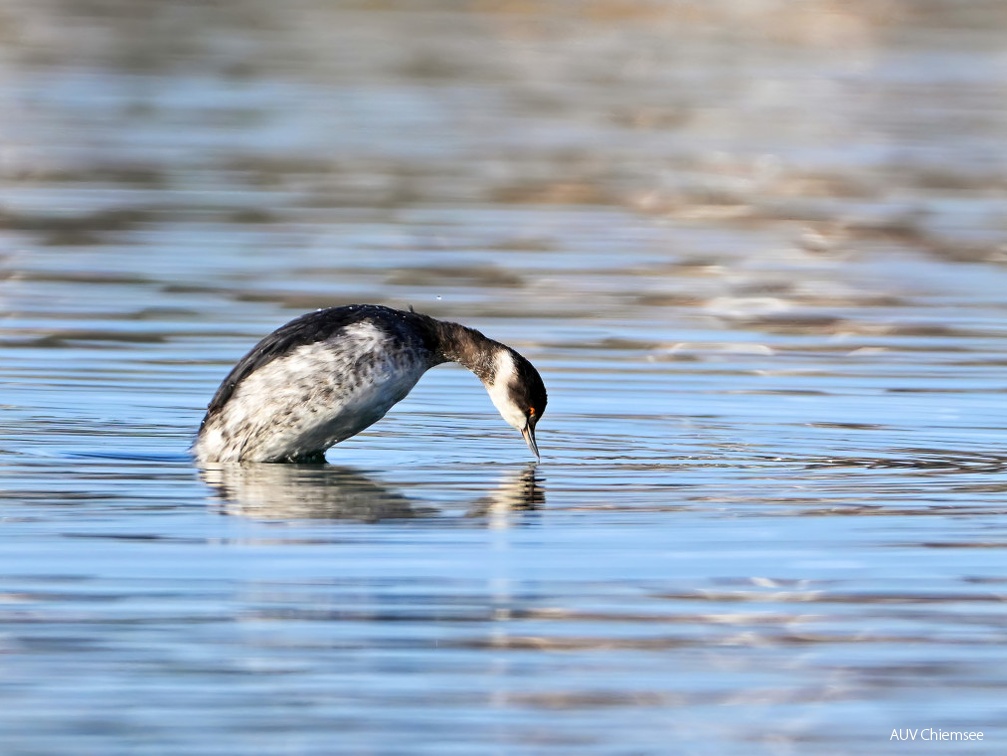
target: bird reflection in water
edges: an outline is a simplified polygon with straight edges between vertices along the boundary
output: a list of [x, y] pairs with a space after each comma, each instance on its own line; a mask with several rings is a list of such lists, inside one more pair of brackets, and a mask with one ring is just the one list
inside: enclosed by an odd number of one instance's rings
[[495, 520], [512, 512], [537, 510], [545, 504], [544, 491], [536, 474], [536, 464], [530, 464], [518, 473], [511, 473], [502, 477], [496, 489], [475, 501], [469, 507], [466, 517], [490, 517]]
[[[235, 464], [207, 467], [200, 470], [201, 479], [213, 489], [220, 501], [222, 513], [259, 519], [341, 519], [367, 522], [440, 516], [444, 513], [440, 509], [409, 498], [360, 470], [343, 466], [307, 464], [264, 464]], [[494, 490], [472, 502], [465, 512], [465, 517], [497, 519], [511, 512], [536, 510], [544, 504], [545, 498], [533, 465], [512, 472], [502, 477]]]

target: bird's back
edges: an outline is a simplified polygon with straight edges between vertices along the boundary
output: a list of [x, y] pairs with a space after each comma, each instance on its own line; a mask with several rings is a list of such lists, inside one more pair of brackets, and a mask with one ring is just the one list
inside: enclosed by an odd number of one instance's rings
[[229, 373], [211, 400], [193, 450], [201, 461], [268, 461], [321, 459], [326, 448], [355, 434], [379, 420], [396, 403], [405, 397], [425, 371], [442, 360], [433, 348], [435, 321], [425, 316], [374, 305], [356, 305], [322, 310], [301, 316], [263, 338]]

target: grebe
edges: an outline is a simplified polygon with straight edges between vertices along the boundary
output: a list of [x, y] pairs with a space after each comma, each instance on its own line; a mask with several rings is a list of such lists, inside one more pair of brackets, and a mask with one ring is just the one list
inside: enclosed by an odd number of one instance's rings
[[404, 398], [428, 369], [451, 360], [471, 370], [483, 383], [502, 418], [522, 434], [532, 452], [539, 458], [534, 429], [547, 404], [547, 393], [539, 374], [529, 361], [514, 350], [470, 328], [417, 313], [375, 305], [353, 305], [320, 310], [300, 316], [265, 337], [233, 367], [212, 398], [192, 450], [199, 462], [323, 462], [326, 449], [357, 434], [382, 418], [392, 406]]

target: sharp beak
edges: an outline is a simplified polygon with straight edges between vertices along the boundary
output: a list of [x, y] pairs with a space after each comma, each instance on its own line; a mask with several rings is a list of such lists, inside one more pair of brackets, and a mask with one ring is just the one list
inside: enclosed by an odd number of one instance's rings
[[535, 436], [534, 426], [530, 423], [528, 423], [521, 432], [524, 439], [531, 450], [539, 461], [541, 459]]

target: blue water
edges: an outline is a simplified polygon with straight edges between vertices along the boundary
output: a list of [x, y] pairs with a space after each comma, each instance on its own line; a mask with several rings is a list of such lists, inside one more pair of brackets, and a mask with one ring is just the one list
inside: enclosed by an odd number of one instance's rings
[[[340, 7], [304, 2], [283, 10], [258, 0], [212, 4], [9, 3], [0, 92], [5, 114], [0, 170], [0, 748], [5, 754], [316, 753], [876, 753], [887, 749], [998, 754], [1007, 742], [1007, 541], [1005, 189], [1002, 18], [993, 6], [940, 2], [890, 15], [866, 6], [707, 3], [692, 14], [685, 7], [598, 3], [582, 15], [510, 4]], [[538, 430], [541, 464], [496, 413], [476, 378], [457, 366], [437, 367], [379, 424], [329, 452], [329, 466], [256, 465], [199, 469], [186, 453], [207, 402], [232, 364], [263, 335], [305, 310], [373, 301], [463, 322], [521, 350], [543, 373], [551, 401]], [[923, 728], [984, 733], [983, 741], [893, 744], [891, 731]]]

